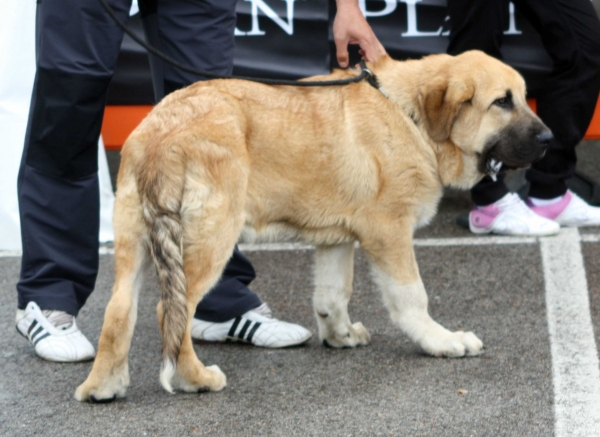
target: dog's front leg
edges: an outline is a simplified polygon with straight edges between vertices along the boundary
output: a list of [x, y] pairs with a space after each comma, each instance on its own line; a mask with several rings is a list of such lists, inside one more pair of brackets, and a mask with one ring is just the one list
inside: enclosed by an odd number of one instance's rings
[[362, 245], [373, 261], [373, 270], [375, 279], [382, 291], [384, 303], [389, 311], [392, 320], [410, 339], [421, 347], [425, 352], [434, 356], [457, 357], [479, 355], [482, 351], [483, 343], [471, 332], [451, 332], [433, 320], [428, 312], [428, 298], [423, 284], [419, 274], [412, 244], [410, 233], [392, 235], [380, 244], [368, 245]]
[[324, 345], [334, 347], [354, 347], [368, 344], [371, 337], [361, 322], [351, 324], [347, 309], [352, 292], [354, 253], [354, 242], [332, 246], [323, 246], [317, 247], [315, 259], [315, 290], [313, 298], [313, 304], [319, 330], [319, 336]]

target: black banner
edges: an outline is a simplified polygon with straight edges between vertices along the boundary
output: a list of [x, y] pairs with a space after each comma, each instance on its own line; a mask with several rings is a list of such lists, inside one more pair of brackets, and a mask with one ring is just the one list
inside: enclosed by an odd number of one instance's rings
[[[236, 47], [234, 74], [258, 77], [297, 78], [326, 73], [337, 66], [331, 30], [331, 25], [335, 12], [335, 2], [319, 0], [239, 0], [237, 6]], [[359, 0], [360, 5], [373, 29], [391, 56], [398, 60], [419, 58], [428, 54], [446, 52], [451, 21], [447, 15], [446, 0]], [[535, 92], [550, 70], [551, 62], [543, 48], [540, 37], [528, 22], [517, 12], [511, 2], [505, 12], [508, 25], [504, 33], [503, 46], [504, 60], [522, 73], [528, 82], [530, 94], [535, 96]], [[137, 105], [154, 103], [149, 66], [146, 51], [125, 35], [117, 69], [109, 91], [108, 105]], [[143, 34], [139, 17], [134, 15], [129, 21], [129, 25], [139, 36]]]

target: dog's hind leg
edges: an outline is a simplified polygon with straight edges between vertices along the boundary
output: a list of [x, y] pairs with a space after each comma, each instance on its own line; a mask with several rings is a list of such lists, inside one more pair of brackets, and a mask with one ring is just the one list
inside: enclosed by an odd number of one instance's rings
[[373, 271], [375, 280], [378, 284], [383, 294], [383, 299], [393, 321], [411, 340], [417, 344], [427, 353], [434, 356], [457, 357], [468, 355], [479, 355], [482, 351], [483, 343], [471, 332], [451, 332], [432, 319], [428, 312], [428, 299], [424, 286], [420, 277], [412, 243], [412, 227], [408, 226], [404, 229], [395, 226], [387, 232], [383, 226], [377, 230], [380, 237], [377, 241], [361, 241], [361, 246], [370, 257], [373, 262]]
[[[188, 392], [221, 391], [226, 385], [226, 376], [217, 365], [206, 366], [199, 360], [194, 350], [191, 335], [191, 326], [196, 308], [201, 299], [217, 282], [233, 250], [235, 239], [231, 244], [220, 251], [210, 244], [195, 244], [186, 248], [186, 266], [188, 285], [187, 297], [188, 301], [188, 316], [186, 329], [178, 357], [176, 370], [171, 381], [173, 388]], [[163, 316], [163, 309], [160, 303], [157, 309], [159, 324]]]
[[[202, 214], [196, 218], [188, 216], [185, 239], [184, 262], [187, 284], [188, 315], [186, 331], [183, 340], [177, 362], [177, 368], [172, 381], [173, 387], [187, 392], [218, 391], [226, 387], [226, 377], [217, 365], [204, 366], [197, 356], [194, 350], [191, 337], [192, 320], [198, 304], [202, 298], [217, 282], [232, 254], [234, 246], [241, 231], [243, 220], [242, 210], [233, 211], [243, 205], [242, 200], [231, 199], [239, 206], [220, 208], [217, 214], [214, 210], [207, 215]], [[163, 309], [159, 306], [157, 310], [160, 318]]]
[[371, 337], [361, 322], [351, 324], [347, 308], [352, 292], [354, 256], [354, 242], [332, 246], [320, 246], [316, 249], [314, 274], [315, 280], [315, 289], [313, 297], [313, 305], [319, 330], [319, 336], [324, 345], [332, 347], [354, 347], [368, 344]]
[[[188, 392], [211, 391], [218, 391], [226, 387], [226, 377], [217, 366], [204, 366], [195, 353], [191, 338], [192, 320], [198, 304], [202, 298], [218, 281], [227, 263], [230, 259], [244, 223], [244, 213], [248, 171], [243, 160], [225, 155], [214, 167], [211, 178], [205, 177], [203, 167], [193, 167], [198, 164], [192, 161], [188, 165], [188, 176], [182, 201], [183, 263], [186, 285], [187, 311], [187, 322], [176, 364], [176, 368], [170, 382], [173, 388]], [[164, 303], [157, 308], [159, 319], [163, 318], [163, 311], [167, 309]], [[159, 324], [164, 328], [164, 324], [159, 320]], [[163, 336], [170, 334], [163, 331]]]
[[[226, 385], [226, 376], [217, 365], [205, 366], [198, 358], [193, 348], [193, 344], [191, 338], [191, 323], [197, 306], [200, 300], [197, 296], [204, 295], [218, 280], [222, 269], [213, 269], [219, 271], [205, 276], [194, 283], [190, 283], [188, 287], [188, 323], [178, 357], [176, 369], [170, 382], [173, 388], [188, 392], [221, 391]], [[160, 327], [161, 326], [164, 313], [164, 309], [161, 300], [157, 307], [157, 313]], [[196, 267], [203, 267], [201, 263]]]
[[148, 258], [144, 242], [146, 229], [141, 214], [141, 209], [134, 182], [121, 184], [116, 198], [114, 223], [115, 233], [115, 257], [116, 279], [111, 298], [106, 309], [103, 327], [99, 341], [98, 352], [91, 372], [86, 381], [77, 388], [75, 398], [80, 401], [105, 402], [124, 396], [129, 383], [128, 355], [137, 315], [138, 297]]
[[[191, 326], [196, 308], [201, 299], [217, 282], [227, 262], [231, 256], [235, 242], [235, 238], [230, 240], [230, 244], [223, 244], [218, 248], [208, 240], [200, 240], [193, 244], [187, 244], [185, 251], [185, 265], [187, 284], [187, 322], [186, 329], [180, 349], [177, 361], [177, 365], [172, 377], [169, 381], [173, 388], [188, 392], [221, 391], [226, 385], [226, 376], [217, 365], [206, 366], [199, 360], [193, 348], [191, 337]], [[163, 336], [167, 334], [163, 330], [164, 307], [162, 299], [157, 306], [158, 323]]]

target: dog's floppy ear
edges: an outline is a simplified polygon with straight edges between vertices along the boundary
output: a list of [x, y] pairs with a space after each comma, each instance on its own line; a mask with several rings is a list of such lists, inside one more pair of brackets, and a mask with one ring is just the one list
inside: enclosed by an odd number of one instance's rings
[[443, 142], [449, 138], [452, 125], [463, 103], [469, 101], [474, 95], [474, 85], [465, 82], [461, 80], [441, 76], [425, 84], [419, 91], [419, 100], [426, 129], [432, 139], [438, 142]]

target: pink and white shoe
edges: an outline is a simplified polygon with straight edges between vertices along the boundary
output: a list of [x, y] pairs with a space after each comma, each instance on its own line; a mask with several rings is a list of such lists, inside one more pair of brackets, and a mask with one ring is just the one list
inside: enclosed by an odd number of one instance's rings
[[547, 200], [544, 205], [534, 204], [540, 200], [528, 198], [527, 205], [539, 216], [552, 220], [565, 227], [600, 226], [600, 208], [591, 206], [574, 193], [568, 190], [565, 194], [549, 205]]
[[511, 193], [507, 193], [503, 198], [492, 204], [483, 207], [479, 206], [475, 206], [469, 215], [469, 227], [471, 231], [476, 234], [488, 234], [492, 233], [502, 235], [529, 236], [543, 236], [557, 234], [560, 229], [560, 225], [554, 221], [540, 216], [534, 213], [517, 194]]

